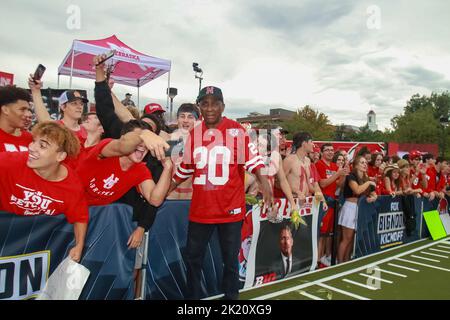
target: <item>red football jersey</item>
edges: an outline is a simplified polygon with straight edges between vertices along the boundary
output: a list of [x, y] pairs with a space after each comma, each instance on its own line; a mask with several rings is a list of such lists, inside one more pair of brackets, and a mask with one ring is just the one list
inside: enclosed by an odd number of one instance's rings
[[[315, 165], [317, 170], [320, 177], [320, 179], [327, 179], [334, 175], [338, 170], [339, 169], [337, 165], [335, 163], [331, 162], [329, 166], [327, 165], [323, 159], [320, 159]], [[321, 188], [324, 195], [326, 195], [330, 197], [335, 198], [336, 191], [337, 185], [336, 180], [326, 187], [325, 188]]]
[[7, 152], [27, 151], [29, 146], [33, 139], [32, 134], [27, 131], [21, 129], [21, 136], [15, 136], [7, 133], [0, 128], [0, 152], [9, 151]]
[[436, 182], [437, 172], [434, 166], [427, 168], [426, 172], [427, 186], [425, 192], [431, 192], [436, 191], [437, 184]]
[[126, 171], [123, 171], [120, 165], [120, 157], [113, 157], [100, 159], [99, 155], [105, 146], [113, 140], [111, 139], [104, 139], [93, 148], [88, 154], [84, 155], [82, 160], [78, 164], [76, 171], [79, 175], [87, 196], [88, 205], [107, 205], [117, 200], [132, 188], [138, 185], [142, 182], [148, 179], [152, 179], [151, 173], [144, 163], [135, 164]]
[[68, 168], [68, 175], [64, 180], [56, 182], [45, 180], [35, 173], [32, 169], [27, 166], [28, 152], [4, 152], [0, 154], [0, 210], [26, 216], [43, 215], [53, 215], [64, 214], [69, 223], [80, 222], [88, 222], [89, 215], [88, 209], [81, 182], [73, 170]]
[[436, 191], [441, 192], [445, 192], [447, 181], [447, 176], [443, 174], [441, 174], [437, 180], [438, 180], [436, 186]]
[[420, 189], [424, 190], [424, 189], [421, 182], [423, 178], [423, 176], [421, 172], [416, 173], [416, 171], [412, 166], [410, 170], [411, 184], [411, 188], [414, 189]]
[[215, 224], [216, 223], [227, 223], [240, 221], [244, 218], [245, 210], [245, 201], [244, 180], [245, 170], [253, 173], [259, 168], [263, 168], [264, 164], [254, 144], [250, 142], [249, 137], [239, 123], [224, 117], [216, 129], [207, 129], [205, 123], [191, 130], [185, 149], [183, 160], [176, 170], [174, 179], [179, 182], [183, 181], [193, 175], [193, 194], [191, 203], [189, 219], [194, 222]]

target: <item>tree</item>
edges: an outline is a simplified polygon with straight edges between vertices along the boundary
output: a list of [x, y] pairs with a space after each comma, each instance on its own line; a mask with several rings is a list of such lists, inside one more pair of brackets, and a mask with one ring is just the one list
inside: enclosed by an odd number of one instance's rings
[[325, 114], [312, 109], [308, 104], [302, 109], [299, 108], [293, 118], [282, 123], [283, 128], [287, 129], [290, 133], [288, 136], [289, 139], [292, 139], [293, 134], [297, 132], [304, 131], [308, 132], [312, 135], [314, 140], [333, 140], [335, 133], [335, 129]]
[[379, 130], [373, 131], [369, 129], [368, 125], [364, 125], [366, 126], [360, 127], [360, 132], [352, 132], [348, 134], [347, 135], [349, 139], [349, 140], [353, 141], [366, 142], [387, 142], [392, 140], [392, 133], [388, 129], [383, 132]]
[[438, 120], [442, 117], [448, 117], [450, 109], [450, 93], [447, 91], [442, 93], [432, 93], [430, 97], [424, 96], [417, 94], [412, 96], [405, 106], [403, 115], [397, 115], [391, 119], [391, 123], [394, 130], [393, 137], [397, 142], [428, 143], [437, 143], [441, 151], [445, 150], [450, 152], [450, 133], [449, 129], [442, 126]]
[[398, 142], [429, 143], [437, 143], [439, 138], [439, 124], [438, 120], [434, 118], [432, 106], [427, 106], [410, 113], [394, 117], [391, 122], [395, 130], [394, 135], [394, 139]]

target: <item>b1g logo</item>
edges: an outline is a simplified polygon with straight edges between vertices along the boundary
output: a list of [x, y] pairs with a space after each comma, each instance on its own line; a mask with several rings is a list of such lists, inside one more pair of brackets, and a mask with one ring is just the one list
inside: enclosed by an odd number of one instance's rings
[[15, 300], [35, 298], [40, 291], [44, 288], [49, 275], [50, 255], [50, 251], [42, 251], [34, 253], [11, 257], [0, 257], [0, 300]]

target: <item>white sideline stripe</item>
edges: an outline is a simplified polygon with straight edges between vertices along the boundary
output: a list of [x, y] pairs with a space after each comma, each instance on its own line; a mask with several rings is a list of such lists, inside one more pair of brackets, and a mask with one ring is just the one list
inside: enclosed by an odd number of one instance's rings
[[402, 274], [398, 273], [383, 269], [379, 268], [378, 269], [379, 271], [394, 275], [405, 278], [407, 278], [407, 275]]
[[[446, 239], [442, 239], [437, 241], [403, 252], [391, 257], [387, 258], [365, 265], [355, 269], [343, 272], [321, 279], [317, 280], [307, 283], [295, 286], [274, 292], [264, 295], [250, 299], [251, 300], [263, 300], [268, 299], [286, 294], [290, 292], [314, 285], [348, 275], [371, 267], [380, 265], [387, 262], [394, 260], [399, 257], [407, 255], [417, 251], [425, 249], [430, 247], [436, 245], [436, 243], [440, 243]], [[417, 272], [419, 272], [419, 270], [414, 269], [396, 265], [388, 263], [391, 265]], [[291, 280], [294, 278], [290, 278], [286, 280]], [[258, 289], [262, 287], [261, 285]]]
[[342, 281], [352, 284], [362, 287], [366, 288], [370, 290], [378, 290], [378, 288], [363, 284], [359, 283], [360, 282], [353, 281], [349, 279], [344, 278], [343, 280], [342, 278]]
[[439, 260], [428, 258], [416, 255], [411, 255], [412, 256], [410, 257], [417, 258], [429, 261], [440, 263], [441, 261]]
[[384, 279], [374, 276], [363, 273], [359, 273], [359, 275], [372, 279], [374, 279], [374, 280], [383, 282], [391, 284], [394, 282], [389, 280]]
[[404, 266], [391, 263], [388, 263], [388, 265], [404, 269], [416, 272], [420, 272], [419, 271], [418, 269], [415, 269]]
[[449, 249], [450, 251], [450, 247], [449, 246], [445, 246], [440, 245], [436, 246], [438, 247], [446, 249]]
[[321, 283], [317, 284], [317, 285], [330, 290], [355, 298], [359, 300], [371, 300], [371, 299], [357, 295], [353, 293], [342, 290], [332, 286]]
[[443, 258], [448, 259], [448, 256], [438, 254], [426, 252], [425, 251], [421, 251], [420, 253], [429, 255]]
[[398, 258], [396, 259], [402, 261], [415, 264], [432, 268], [444, 271], [450, 272], [450, 269], [448, 269], [440, 267], [430, 265], [413, 261], [408, 260], [400, 258]]
[[[362, 261], [366, 259], [375, 257], [379, 255], [385, 254], [392, 251], [397, 250], [428, 240], [427, 238], [423, 238], [425, 239], [420, 239], [410, 243], [407, 243], [397, 246], [378, 252], [361, 257], [355, 260], [351, 260], [338, 264], [330, 266], [325, 270], [332, 270], [347, 265], [354, 263], [356, 261]], [[271, 282], [258, 285], [241, 289], [239, 292], [242, 293], [253, 290], [271, 286], [275, 284], [279, 284], [287, 281], [291, 281], [295, 279], [300, 279], [307, 276], [310, 276], [317, 273], [320, 273], [324, 270], [320, 269], [315, 270], [310, 272], [304, 273], [291, 277], [285, 278]], [[223, 293], [215, 296], [211, 296], [203, 299], [204, 300], [211, 300], [219, 298], [223, 296]]]
[[316, 300], [325, 300], [323, 299], [318, 297], [310, 294], [306, 292], [302, 291], [301, 290], [300, 294], [311, 299]]
[[450, 251], [441, 250], [439, 249], [429, 248], [430, 251], [432, 251], [444, 253], [449, 253], [450, 255]]

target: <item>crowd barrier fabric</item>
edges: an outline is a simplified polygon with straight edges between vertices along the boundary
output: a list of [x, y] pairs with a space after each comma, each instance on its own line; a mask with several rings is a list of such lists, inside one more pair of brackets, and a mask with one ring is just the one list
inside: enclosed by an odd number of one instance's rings
[[[187, 288], [186, 268], [183, 258], [187, 236], [190, 201], [184, 200], [167, 200], [159, 209], [153, 225], [149, 233], [149, 240], [146, 279], [146, 294], [145, 299], [169, 300], [174, 299], [182, 299], [186, 298]], [[202, 279], [202, 283], [203, 297], [219, 294], [222, 277], [222, 261], [220, 248], [217, 231], [215, 231], [212, 236], [207, 249], [203, 266]]]
[[[33, 299], [43, 289], [47, 279], [65, 257], [73, 245], [73, 226], [67, 223], [64, 216], [44, 216], [26, 217], [0, 212], [0, 299]], [[286, 275], [280, 272], [280, 229], [290, 222], [290, 210], [286, 199], [276, 199], [279, 209], [277, 223], [269, 222], [265, 213], [261, 211], [259, 206], [248, 207], [241, 234], [242, 243], [239, 255], [239, 271], [242, 287], [247, 288], [313, 270], [317, 259], [317, 243], [321, 221], [325, 213], [320, 205], [309, 198], [299, 212], [307, 225], [301, 225], [296, 229], [291, 226], [294, 244], [291, 272]], [[137, 225], [131, 221], [132, 209], [128, 205], [114, 204], [90, 208], [90, 222], [81, 264], [88, 268], [91, 274], [81, 294], [80, 299], [134, 299], [133, 275], [135, 251], [127, 248], [128, 238]], [[186, 242], [190, 201], [169, 200], [161, 206], [149, 234], [146, 286], [146, 299], [185, 299], [187, 289], [186, 269], [183, 257]], [[358, 204], [358, 225], [355, 244], [355, 256], [360, 257], [398, 245], [416, 240], [427, 228], [421, 224], [422, 212], [445, 206], [437, 200], [433, 201], [411, 197], [404, 198], [386, 196], [369, 205], [363, 197]], [[214, 232], [208, 246], [203, 267], [202, 280], [203, 296], [212, 296], [221, 293], [222, 261], [217, 232]], [[404, 218], [405, 212], [409, 212], [410, 220]]]
[[269, 221], [267, 217], [266, 212], [262, 212], [259, 206], [253, 206], [251, 212], [248, 212], [243, 226], [241, 239], [242, 243], [239, 259], [240, 265], [240, 278], [245, 288], [259, 285], [283, 278], [286, 278], [315, 269], [317, 258], [317, 243], [320, 222], [324, 214], [319, 208], [319, 203], [314, 201], [312, 196], [306, 199], [304, 205], [300, 207], [300, 215], [305, 221], [307, 226], [300, 224], [297, 230], [291, 226], [293, 242], [292, 253], [292, 265], [288, 274], [283, 269], [283, 264], [280, 245], [280, 232], [284, 226], [290, 224], [291, 215], [290, 208], [286, 199], [275, 199], [278, 208], [277, 223]]
[[420, 239], [420, 231], [422, 207], [422, 199], [411, 196], [400, 197], [380, 196], [375, 203], [367, 203], [366, 197], [361, 197], [358, 202], [357, 231], [356, 229], [354, 256], [357, 258], [378, 252], [404, 243], [408, 243]]
[[[14, 300], [35, 298], [44, 287], [49, 276], [64, 259], [74, 244], [73, 226], [66, 222], [64, 215], [54, 216], [19, 216], [8, 213], [0, 212], [0, 299]], [[130, 206], [114, 204], [114, 205], [95, 207], [90, 208], [90, 220], [82, 260], [79, 262], [91, 272], [79, 299], [123, 299], [129, 296], [133, 288], [132, 272], [134, 267], [135, 251], [127, 249], [127, 241], [135, 226], [132, 222], [132, 210]]]

